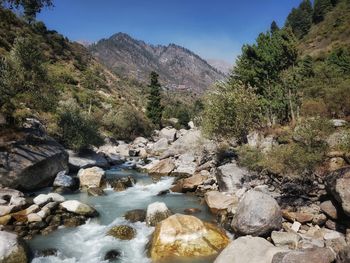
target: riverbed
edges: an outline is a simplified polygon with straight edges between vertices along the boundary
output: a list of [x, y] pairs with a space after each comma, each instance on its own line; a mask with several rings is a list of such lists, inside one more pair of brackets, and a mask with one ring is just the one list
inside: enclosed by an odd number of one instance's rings
[[[37, 263], [92, 263], [105, 262], [104, 257], [107, 252], [111, 250], [117, 250], [121, 252], [121, 258], [114, 262], [142, 263], [152, 262], [147, 256], [146, 246], [154, 229], [141, 222], [131, 223], [124, 219], [123, 215], [129, 210], [138, 209], [146, 209], [149, 204], [157, 201], [164, 202], [173, 213], [184, 213], [184, 209], [189, 208], [198, 208], [202, 211], [194, 215], [204, 221], [211, 221], [214, 220], [206, 205], [200, 203], [200, 199], [193, 195], [174, 193], [168, 193], [164, 195], [158, 195], [160, 192], [168, 190], [172, 184], [175, 178], [167, 177], [163, 177], [156, 180], [148, 175], [136, 171], [121, 167], [106, 171], [107, 177], [116, 177], [131, 176], [137, 180], [135, 185], [122, 192], [116, 192], [107, 186], [105, 190], [106, 195], [97, 197], [90, 196], [84, 192], [75, 193], [75, 194], [64, 195], [67, 200], [78, 200], [94, 207], [101, 215], [97, 218], [89, 220], [86, 224], [75, 228], [70, 228], [62, 227], [56, 231], [46, 236], [37, 236], [28, 243], [33, 251], [42, 251], [46, 249], [56, 249], [59, 251], [55, 256], [41, 257], [36, 256], [32, 262]], [[119, 240], [106, 235], [107, 231], [113, 226], [122, 224], [131, 226], [136, 229], [137, 233], [136, 237], [129, 241]], [[185, 260], [185, 262], [195, 262], [208, 263], [213, 262], [213, 258], [207, 259], [196, 259]]]

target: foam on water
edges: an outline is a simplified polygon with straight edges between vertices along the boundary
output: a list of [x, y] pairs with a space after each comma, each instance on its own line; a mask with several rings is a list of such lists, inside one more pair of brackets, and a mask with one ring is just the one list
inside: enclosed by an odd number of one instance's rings
[[[46, 236], [36, 236], [29, 244], [33, 250], [42, 250], [50, 248], [58, 249], [60, 251], [57, 256], [43, 257], [36, 257], [32, 263], [94, 263], [103, 262], [104, 257], [107, 252], [114, 249], [120, 251], [122, 255], [118, 262], [139, 263], [144, 263], [151, 262], [146, 255], [145, 247], [154, 229], [141, 222], [133, 223], [126, 221], [123, 217], [126, 211], [134, 209], [146, 209], [149, 204], [157, 201], [164, 202], [174, 213], [179, 212], [183, 212], [184, 208], [196, 207], [204, 210], [197, 216], [203, 219], [210, 219], [209, 214], [205, 207], [201, 205], [196, 197], [176, 194], [168, 194], [164, 196], [157, 196], [159, 192], [169, 189], [174, 181], [174, 178], [162, 178], [159, 182], [153, 183], [150, 177], [138, 173], [132, 172], [132, 176], [136, 177], [138, 182], [133, 187], [121, 192], [114, 192], [111, 188], [105, 189], [106, 196], [95, 197], [89, 196], [85, 193], [81, 193], [70, 195], [65, 195], [66, 199], [76, 199], [93, 206], [99, 211], [100, 215], [97, 219], [93, 219], [81, 226], [74, 228], [62, 228]], [[131, 226], [136, 229], [137, 234], [135, 238], [129, 241], [121, 240], [105, 235], [112, 226], [124, 224]], [[116, 173], [125, 176], [129, 172], [121, 171]]]

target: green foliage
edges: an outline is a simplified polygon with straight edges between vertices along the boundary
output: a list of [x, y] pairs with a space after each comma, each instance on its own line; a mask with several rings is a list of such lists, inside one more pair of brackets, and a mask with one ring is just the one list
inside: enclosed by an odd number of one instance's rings
[[291, 12], [288, 16], [286, 22], [286, 26], [288, 26], [292, 28], [293, 32], [297, 38], [301, 38], [308, 33], [311, 27], [312, 23], [313, 10], [312, 5], [310, 0], [303, 0], [301, 4], [300, 4], [298, 8], [293, 8]]
[[242, 145], [244, 146], [239, 147], [237, 151], [238, 158], [238, 162], [240, 166], [248, 168], [250, 170], [255, 171], [259, 171], [263, 170], [262, 163], [264, 156], [262, 152], [258, 149], [247, 145]]
[[48, 77], [47, 70], [44, 64], [44, 60], [38, 44], [34, 38], [17, 38], [8, 58], [2, 62], [1, 72], [0, 76], [2, 84], [0, 88], [0, 107], [2, 112], [7, 116], [14, 119], [18, 118], [20, 119], [27, 116], [16, 116], [16, 113], [26, 108], [29, 108], [35, 112], [46, 111], [53, 111], [56, 106], [56, 101], [57, 91], [51, 88], [51, 83]]
[[259, 106], [257, 97], [251, 89], [245, 88], [241, 85], [238, 85], [233, 82], [228, 82], [222, 83], [216, 85], [215, 89], [208, 94], [205, 101], [205, 108], [203, 113], [202, 128], [207, 135], [214, 137], [227, 137], [234, 136], [240, 139], [242, 139], [254, 125], [259, 117]]
[[276, 22], [277, 21], [274, 21], [271, 23], [270, 30], [272, 33], [279, 31], [280, 29]]
[[64, 103], [59, 113], [59, 117], [60, 137], [64, 145], [69, 148], [77, 151], [89, 148], [91, 146], [98, 146], [102, 144], [103, 140], [101, 136], [98, 131], [98, 124], [92, 117], [81, 111], [79, 107], [73, 102], [69, 101]]
[[332, 2], [331, 0], [315, 0], [314, 2], [314, 6], [313, 21], [316, 23], [318, 23], [324, 20], [325, 16], [332, 8], [333, 7]]
[[150, 92], [148, 100], [148, 102], [146, 110], [146, 115], [151, 121], [154, 125], [161, 126], [161, 122], [163, 111], [163, 107], [161, 104], [161, 86], [158, 80], [159, 75], [155, 72], [152, 72], [150, 76], [150, 85], [149, 83]]
[[179, 122], [179, 128], [182, 127], [187, 127], [188, 123], [191, 119], [191, 115], [193, 116], [194, 109], [192, 109], [187, 105], [186, 105], [180, 101], [177, 101], [174, 103], [169, 104], [164, 107], [163, 118], [169, 119], [172, 118], [177, 118]]
[[131, 106], [126, 105], [122, 105], [118, 110], [112, 110], [103, 117], [102, 123], [104, 128], [115, 138], [121, 140], [125, 140], [130, 141], [134, 139], [139, 136], [150, 136], [153, 127], [151, 123], [141, 114]]

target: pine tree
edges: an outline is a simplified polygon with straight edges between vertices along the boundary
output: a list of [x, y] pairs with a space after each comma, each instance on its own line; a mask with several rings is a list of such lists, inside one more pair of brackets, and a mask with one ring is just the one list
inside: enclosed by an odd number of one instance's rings
[[277, 21], [273, 21], [271, 24], [270, 29], [272, 33], [279, 31], [280, 29], [276, 22]]
[[155, 72], [151, 72], [150, 77], [150, 86], [149, 84], [150, 91], [148, 103], [146, 110], [146, 115], [152, 122], [154, 124], [158, 126], [161, 126], [161, 122], [163, 110], [163, 106], [161, 104], [161, 86], [158, 80], [159, 75]]
[[291, 27], [295, 36], [300, 39], [301, 38], [306, 34], [307, 34], [312, 24], [313, 9], [310, 0], [304, 0], [299, 6], [298, 8], [293, 8], [291, 12], [288, 16], [286, 22], [286, 26], [287, 26]]
[[332, 8], [333, 7], [332, 2], [331, 0], [315, 0], [314, 5], [313, 21], [316, 23], [322, 22], [325, 16]]

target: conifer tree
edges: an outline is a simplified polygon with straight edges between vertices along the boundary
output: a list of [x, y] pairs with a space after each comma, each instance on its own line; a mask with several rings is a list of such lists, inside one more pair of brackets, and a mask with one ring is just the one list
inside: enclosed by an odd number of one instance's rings
[[150, 77], [150, 85], [149, 83], [150, 92], [148, 100], [148, 104], [146, 110], [146, 115], [152, 122], [154, 124], [158, 126], [161, 126], [161, 122], [163, 110], [163, 106], [161, 104], [161, 86], [158, 80], [159, 75], [155, 72], [151, 72]]
[[314, 5], [313, 21], [316, 23], [322, 22], [324, 18], [327, 13], [331, 10], [333, 5], [331, 0], [315, 0]]
[[273, 21], [271, 24], [270, 29], [272, 33], [279, 31], [280, 29], [276, 22], [277, 21]]
[[288, 16], [287, 18], [286, 25], [287, 26], [291, 27], [295, 36], [300, 39], [301, 38], [306, 34], [307, 34], [312, 24], [313, 9], [310, 0], [304, 0], [299, 6], [298, 8], [293, 8], [291, 12]]

